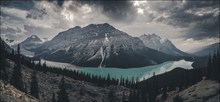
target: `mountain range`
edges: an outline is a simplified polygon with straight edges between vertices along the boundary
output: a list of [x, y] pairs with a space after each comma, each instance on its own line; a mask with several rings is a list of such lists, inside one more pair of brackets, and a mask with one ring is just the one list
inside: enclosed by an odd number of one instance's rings
[[[20, 43], [21, 53], [27, 56], [30, 56], [36, 58], [40, 58], [52, 61], [62, 62], [69, 63], [79, 66], [88, 67], [116, 67], [123, 68], [136, 67], [140, 67], [157, 64], [167, 61], [184, 59], [188, 60], [192, 60], [192, 57], [196, 57], [207, 56], [209, 52], [219, 48], [219, 43], [214, 44], [201, 49], [194, 53], [188, 54], [176, 48], [174, 44], [169, 40], [161, 37], [155, 34], [145, 34], [138, 37], [133, 37], [124, 32], [117, 29], [107, 23], [101, 24], [91, 24], [84, 27], [76, 26], [65, 31], [58, 33], [51, 41], [43, 42], [37, 35], [33, 35], [29, 37]], [[12, 48], [15, 49], [18, 47], [14, 45]]]
[[195, 68], [199, 68], [206, 67], [208, 66], [208, 58], [209, 60], [210, 56], [214, 56], [213, 55], [217, 50], [220, 54], [220, 43], [218, 42], [219, 43], [215, 43], [204, 47], [200, 49], [199, 49], [196, 51], [192, 53], [191, 54], [191, 55], [196, 56], [194, 60], [194, 63], [191, 65]]
[[191, 54], [196, 56], [201, 57], [210, 56], [208, 55], [215, 52], [213, 51], [218, 51], [216, 50], [220, 51], [219, 48], [220, 50], [220, 42], [216, 43], [215, 43], [204, 47], [199, 49], [196, 51], [191, 53]]
[[181, 59], [182, 57], [170, 55], [147, 47], [145, 45], [139, 38], [130, 36], [130, 35], [115, 28], [107, 23], [102, 24], [91, 24], [85, 27], [81, 27], [77, 26], [69, 29], [65, 31], [61, 32], [50, 41], [46, 42], [35, 50], [35, 57], [55, 61], [71, 63], [78, 66], [91, 67], [118, 67], [122, 68], [135, 67], [140, 67], [155, 64], [161, 63], [167, 61]]

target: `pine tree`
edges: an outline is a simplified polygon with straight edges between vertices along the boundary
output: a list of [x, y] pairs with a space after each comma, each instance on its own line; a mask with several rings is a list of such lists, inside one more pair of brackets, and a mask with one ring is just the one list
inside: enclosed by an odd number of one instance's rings
[[219, 81], [219, 59], [220, 61], [219, 51], [215, 51], [213, 55], [212, 62], [212, 66], [213, 66], [211, 74], [211, 78], [214, 80]]
[[[42, 68], [43, 66], [43, 69], [47, 68], [46, 67], [46, 61], [44, 61]], [[46, 73], [46, 70], [45, 71], [44, 69], [44, 73]], [[40, 61], [39, 62], [40, 64]], [[40, 65], [40, 67], [41, 67], [41, 66]]]
[[8, 75], [6, 69], [6, 55], [5, 57], [6, 51], [5, 46], [2, 40], [1, 43], [1, 56], [0, 69], [0, 79], [4, 80], [4, 81], [8, 82]]
[[26, 82], [24, 85], [24, 92], [27, 93], [28, 93], [28, 87]]
[[207, 78], [211, 78], [212, 66], [212, 56], [213, 55], [209, 54], [208, 64], [207, 71], [206, 76], [207, 74]]
[[216, 77], [215, 75], [215, 81], [216, 79], [219, 83], [220, 81], [220, 51], [218, 50], [217, 49], [216, 54], [215, 67], [215, 73]]
[[129, 93], [129, 98], [128, 102], [132, 102], [133, 100], [133, 91], [131, 89]]
[[141, 92], [142, 91], [138, 90], [137, 90], [136, 94], [137, 92], [136, 96], [137, 100], [136, 98], [137, 102], [141, 102]]
[[24, 91], [24, 86], [22, 78], [21, 68], [20, 53], [20, 46], [18, 43], [17, 52], [15, 63], [13, 74], [11, 78], [11, 84], [15, 86], [15, 87], [21, 91]]
[[115, 102], [115, 92], [111, 89], [110, 89], [108, 94], [108, 98], [109, 102]]
[[66, 91], [66, 86], [64, 77], [62, 77], [61, 81], [61, 85], [59, 87], [60, 91], [58, 93], [58, 102], [71, 102], [69, 100], [68, 93]]
[[52, 102], [56, 102], [55, 95], [55, 93], [53, 93], [52, 100]]
[[125, 93], [123, 91], [122, 102], [127, 102], [126, 99]]
[[163, 93], [161, 97], [161, 100], [166, 100], [168, 96], [167, 92], [167, 88], [165, 86], [162, 91]]
[[156, 98], [157, 88], [157, 84], [155, 76], [155, 71], [153, 74], [152, 81], [153, 79], [152, 86], [152, 87], [149, 92], [149, 98], [150, 102], [156, 102]]
[[209, 58], [207, 70], [207, 77], [210, 79], [219, 81], [219, 73], [220, 75], [219, 70], [220, 72], [219, 67], [219, 62], [220, 58], [219, 51], [215, 51], [212, 56], [210, 53]]
[[13, 48], [12, 51], [10, 55], [10, 58], [12, 58], [12, 60], [16, 60], [14, 58], [15, 53]]
[[80, 89], [80, 95], [83, 96], [84, 94], [82, 86]]
[[46, 68], [46, 59], [43, 64], [43, 68]]
[[33, 72], [32, 76], [31, 80], [32, 79], [31, 81], [30, 92], [31, 95], [37, 98], [39, 98], [39, 92], [38, 83], [36, 75], [36, 71], [34, 72]]
[[183, 102], [183, 99], [178, 95], [173, 98], [173, 102]]
[[111, 79], [109, 74], [108, 72], [107, 79], [107, 85], [110, 85], [111, 83]]

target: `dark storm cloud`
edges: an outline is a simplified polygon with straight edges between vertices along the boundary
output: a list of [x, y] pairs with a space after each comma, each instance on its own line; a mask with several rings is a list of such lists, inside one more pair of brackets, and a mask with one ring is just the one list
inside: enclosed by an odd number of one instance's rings
[[27, 15], [26, 18], [37, 19], [42, 19], [44, 15], [46, 15], [47, 14], [45, 10], [46, 9], [40, 9], [42, 10], [37, 9], [33, 9], [35, 10], [31, 10]]
[[[59, 21], [56, 26], [59, 25], [63, 26], [65, 23], [67, 26], [69, 21], [64, 21], [66, 20], [62, 15], [57, 17], [53, 17], [49, 14], [54, 11], [58, 14], [62, 14], [60, 13], [64, 10], [61, 8], [69, 9], [66, 11], [72, 11], [72, 13], [76, 15], [80, 13], [77, 12], [82, 12], [82, 10], [78, 10], [82, 7], [87, 4], [92, 8], [101, 8], [103, 17], [107, 16], [111, 20], [104, 21], [102, 22], [119, 23], [125, 23], [134, 20], [134, 21], [143, 23], [143, 26], [135, 25], [131, 25], [135, 28], [140, 27], [144, 28], [146, 22], [150, 24], [151, 22], [155, 22], [164, 23], [168, 25], [172, 25], [175, 28], [182, 28], [184, 34], [180, 37], [188, 38], [192, 38], [196, 40], [203, 39], [209, 37], [219, 37], [219, 0], [211, 1], [213, 0], [203, 0], [199, 1], [191, 0], [187, 0], [183, 2], [179, 1], [174, 1], [168, 0], [164, 2], [162, 1], [155, 1], [149, 0], [144, 7], [138, 6], [142, 9], [145, 9], [149, 5], [149, 9], [144, 10], [142, 15], [137, 14], [138, 7], [133, 4], [131, 0], [76, 0], [69, 5], [64, 5], [66, 3], [68, 4], [68, 0], [46, 0], [50, 3], [57, 5], [51, 10], [44, 10], [43, 7], [38, 7], [34, 5], [43, 0], [1, 0], [1, 6], [12, 8], [16, 8], [21, 9], [27, 11], [27, 14], [24, 14], [24, 22], [29, 21], [25, 18], [32, 19], [41, 19], [46, 21], [45, 24], [49, 22], [48, 19], [53, 18], [56, 20], [51, 20], [50, 22]], [[97, 11], [91, 11], [90, 15], [86, 13], [86, 15], [91, 16], [98, 17], [91, 14]], [[12, 15], [3, 14], [1, 9], [1, 16], [14, 16]], [[43, 19], [44, 15], [51, 16]], [[20, 16], [17, 21], [20, 21], [21, 17]], [[25, 27], [29, 29], [34, 29], [32, 28]], [[156, 30], [160, 28], [155, 27]], [[75, 23], [80, 25], [81, 23]], [[162, 29], [166, 30], [168, 29], [161, 28]], [[99, 21], [100, 19], [93, 22]], [[35, 26], [37, 24], [34, 22]], [[137, 31], [133, 33], [138, 33]], [[152, 27], [155, 25], [151, 25]], [[38, 30], [34, 30], [34, 32]], [[79, 18], [78, 16], [75, 17]]]
[[[65, 0], [47, 0], [48, 2], [53, 3], [55, 2], [59, 7], [62, 7], [64, 3]], [[41, 0], [39, 0], [39, 1], [40, 1]]]
[[1, 1], [1, 6], [5, 6], [9, 7], [16, 8], [20, 9], [25, 10], [33, 8], [34, 4], [33, 0], [1, 0], [0, 3]]
[[105, 1], [107, 2], [102, 1], [101, 3], [100, 1], [101, 6], [102, 6], [104, 11], [103, 12], [108, 16], [112, 17], [112, 18], [120, 20], [126, 18], [132, 19], [136, 14], [136, 11], [134, 7], [133, 8], [133, 4], [130, 3], [132, 2], [126, 1]]
[[[83, 5], [85, 4], [92, 5], [97, 7], [101, 7], [103, 11], [103, 15], [104, 14], [110, 18], [116, 20], [131, 20], [135, 17], [136, 13], [136, 9], [135, 8], [130, 0], [118, 0], [120, 1], [114, 0], [77, 0], [71, 5], [70, 5], [69, 9], [75, 11], [78, 7]], [[65, 0], [53, 0], [48, 0], [49, 2], [54, 3], [54, 1], [55, 1], [56, 4], [60, 7], [62, 7], [65, 1]], [[67, 1], [69, 0], [66, 0]]]
[[195, 38], [193, 39], [197, 40], [209, 37], [214, 37], [219, 38], [219, 16], [215, 16], [217, 17], [213, 17], [209, 19], [208, 19], [198, 22], [196, 22], [197, 24], [198, 25], [193, 27], [187, 31], [187, 35], [183, 36], [189, 38]]
[[162, 22], [166, 23], [175, 27], [184, 28], [188, 29], [184, 32], [187, 33], [183, 35], [183, 37], [188, 38], [192, 38], [196, 40], [203, 39], [209, 37], [219, 37], [219, 1], [187, 1], [183, 4], [180, 3], [175, 6], [175, 4], [172, 8], [168, 9], [158, 10], [158, 12], [160, 12], [164, 13], [168, 15], [168, 17], [160, 16], [156, 21]]
[[112, 18], [116, 20], [120, 20], [127, 19], [125, 18], [131, 19], [136, 15], [135, 8], [131, 2], [127, 0], [117, 1], [103, 0], [97, 1], [91, 2], [93, 1], [88, 2], [90, 1], [86, 2], [88, 1], [80, 1], [80, 0], [77, 2], [84, 3], [85, 3], [97, 5], [102, 7], [103, 9], [103, 13]]

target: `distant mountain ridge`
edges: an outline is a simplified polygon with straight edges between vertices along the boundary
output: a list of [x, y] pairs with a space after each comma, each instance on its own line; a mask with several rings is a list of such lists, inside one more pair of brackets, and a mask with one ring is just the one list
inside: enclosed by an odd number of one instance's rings
[[145, 46], [161, 52], [171, 55], [178, 56], [188, 56], [190, 55], [176, 48], [175, 46], [170, 40], [162, 38], [159, 36], [153, 33], [154, 34], [149, 34], [145, 35], [147, 34], [142, 35], [139, 37], [143, 42]]
[[199, 49], [196, 51], [190, 54], [197, 56], [202, 57], [208, 56], [210, 53], [215, 53], [213, 52], [218, 50], [219, 52], [220, 50], [220, 42], [216, 43], [206, 46], [203, 48]]
[[85, 27], [81, 27], [77, 26], [69, 29], [65, 31], [61, 32], [50, 41], [46, 42], [36, 50], [36, 58], [42, 58], [55, 61], [71, 63], [78, 66], [93, 67], [119, 67], [123, 68], [134, 67], [139, 67], [144, 66], [161, 63], [165, 61], [181, 59], [181, 58], [165, 54], [147, 47], [143, 43], [139, 38], [133, 37], [124, 32], [120, 31], [107, 23], [102, 24], [91, 24]]
[[[32, 35], [20, 43], [21, 53], [21, 54], [32, 57], [34, 56], [34, 54], [33, 50], [39, 47], [43, 44], [43, 41], [36, 35]], [[13, 45], [12, 48], [15, 49], [17, 48], [17, 45]]]
[[29, 37], [20, 43], [20, 44], [24, 49], [29, 50], [34, 49], [40, 46], [43, 42], [37, 35], [33, 35]]

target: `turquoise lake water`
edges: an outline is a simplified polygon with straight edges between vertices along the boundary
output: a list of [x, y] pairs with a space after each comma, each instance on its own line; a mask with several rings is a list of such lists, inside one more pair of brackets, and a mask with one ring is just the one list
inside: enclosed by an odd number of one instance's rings
[[143, 67], [133, 68], [126, 69], [116, 68], [108, 68], [90, 67], [81, 67], [75, 66], [71, 64], [58, 62], [48, 61], [46, 61], [47, 65], [59, 68], [71, 70], [76, 70], [91, 74], [100, 76], [105, 77], [109, 76], [107, 75], [109, 74], [111, 78], [115, 78], [119, 79], [122, 77], [126, 79], [127, 77], [130, 81], [131, 80], [133, 76], [135, 80], [138, 79], [138, 81], [149, 78], [153, 76], [153, 73], [155, 73], [155, 75], [161, 74], [172, 70], [178, 67], [180, 67], [186, 69], [192, 69], [193, 67], [191, 66], [193, 62], [182, 60], [178, 60], [180, 61], [168, 61], [160, 64]]
[[122, 77], [125, 78], [129, 78], [127, 79], [131, 80], [133, 76], [135, 80], [137, 77], [138, 81], [152, 77], [154, 72], [155, 72], [155, 75], [161, 74], [172, 70], [177, 67], [180, 67], [186, 69], [192, 69], [192, 62], [183, 60], [178, 60], [180, 61], [173, 61], [163, 62], [165, 63], [150, 66], [135, 68], [124, 69], [116, 68], [99, 68], [89, 67], [77, 68], [78, 70], [83, 72], [88, 73], [95, 75], [106, 77], [108, 76], [108, 74], [112, 77], [119, 79]]

